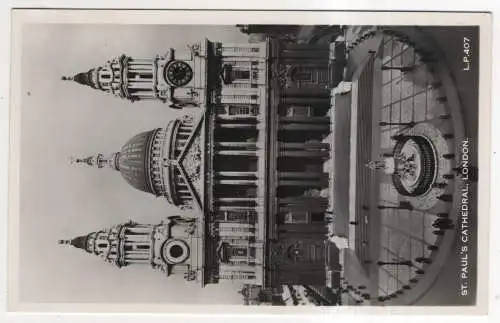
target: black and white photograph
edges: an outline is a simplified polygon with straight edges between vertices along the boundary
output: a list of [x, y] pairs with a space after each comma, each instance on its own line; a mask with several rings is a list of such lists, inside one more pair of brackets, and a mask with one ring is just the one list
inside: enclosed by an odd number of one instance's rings
[[156, 304], [277, 306], [285, 307], [386, 306], [477, 306], [478, 294], [478, 182], [487, 180], [479, 166], [480, 25], [369, 24], [347, 24], [333, 20], [316, 24], [262, 23], [201, 24], [172, 22], [149, 24], [146, 16], [143, 23], [25, 22], [19, 25], [14, 71], [18, 96], [12, 109], [17, 111], [18, 164], [17, 206], [14, 241], [17, 254], [9, 280], [15, 290], [13, 304], [99, 304]]

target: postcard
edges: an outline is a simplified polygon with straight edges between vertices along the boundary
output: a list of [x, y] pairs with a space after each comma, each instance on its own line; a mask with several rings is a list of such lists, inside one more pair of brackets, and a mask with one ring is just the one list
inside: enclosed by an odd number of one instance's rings
[[192, 312], [194, 307], [223, 311], [291, 310], [299, 312], [363, 306], [380, 309], [458, 308], [458, 312], [484, 310], [487, 281], [489, 105], [489, 16], [484, 14], [313, 12], [188, 11], [91, 11], [18, 9], [13, 12], [11, 196], [9, 255], [9, 311], [91, 311]]

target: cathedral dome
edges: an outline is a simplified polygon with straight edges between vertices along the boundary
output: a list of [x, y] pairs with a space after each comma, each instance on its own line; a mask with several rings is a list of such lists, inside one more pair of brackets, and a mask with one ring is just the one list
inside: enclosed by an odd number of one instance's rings
[[179, 170], [178, 159], [182, 154], [193, 127], [192, 120], [186, 119], [170, 121], [166, 128], [158, 128], [153, 130], [140, 133], [131, 138], [114, 157], [112, 162], [115, 169], [119, 171], [127, 182], [136, 189], [159, 196], [163, 196], [171, 203], [175, 205], [180, 205], [188, 203], [186, 183], [181, 170]]
[[155, 193], [151, 180], [150, 167], [149, 168], [151, 153], [153, 139], [160, 129], [155, 129], [155, 130], [143, 132], [136, 135], [129, 140], [122, 147], [120, 152], [115, 157], [115, 163], [116, 167], [120, 172], [123, 177], [130, 185], [139, 190], [150, 193]]
[[121, 173], [122, 177], [133, 187], [141, 191], [166, 198], [171, 204], [190, 207], [194, 201], [199, 204], [199, 200], [193, 201], [196, 188], [194, 186], [199, 184], [201, 161], [200, 138], [194, 135], [195, 128], [192, 116], [170, 121], [166, 127], [143, 132], [134, 136], [123, 145], [120, 151], [107, 158], [102, 154], [84, 158], [76, 158], [74, 162], [100, 168], [107, 166]]

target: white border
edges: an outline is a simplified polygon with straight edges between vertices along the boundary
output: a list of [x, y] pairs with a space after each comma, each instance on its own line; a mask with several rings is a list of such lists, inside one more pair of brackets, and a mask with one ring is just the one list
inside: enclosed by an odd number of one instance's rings
[[[417, 14], [412, 14], [411, 21], [406, 14], [399, 13], [395, 14], [379, 13], [374, 16], [379, 16], [375, 20], [373, 14], [355, 13], [344, 13], [346, 12], [338, 14], [340, 15], [335, 14], [335, 19], [336, 23], [353, 24], [359, 23], [368, 24], [380, 24], [380, 21], [392, 24], [415, 24], [414, 17], [419, 15]], [[484, 141], [484, 138], [489, 138], [489, 128], [487, 123], [491, 118], [488, 108], [489, 102], [490, 101], [488, 93], [484, 93], [489, 91], [489, 74], [491, 70], [491, 65], [487, 64], [482, 64], [481, 69], [481, 87], [484, 92], [481, 95], [480, 103], [481, 107], [480, 116], [483, 123], [480, 128], [481, 132], [481, 140], [480, 152], [482, 157], [488, 156], [489, 148], [490, 150], [488, 143]], [[305, 23], [313, 21], [315, 24], [320, 23], [321, 19], [332, 19], [332, 13], [299, 13], [295, 12], [284, 16], [280, 15], [280, 22], [284, 22], [288, 21], [291, 23]], [[425, 23], [419, 20], [420, 24], [438, 24], [475, 24], [465, 20], [467, 15], [460, 14], [457, 16], [448, 14], [443, 16], [434, 13], [432, 14], [427, 13], [420, 19], [424, 19]], [[487, 189], [488, 188], [481, 184], [479, 193], [481, 197], [480, 214], [488, 214], [487, 209], [488, 201], [485, 201], [485, 197], [489, 196]], [[259, 15], [249, 19], [247, 23], [257, 22], [264, 23], [268, 21], [276, 23], [276, 13], [268, 15], [262, 15], [260, 12]], [[404, 307], [406, 308], [391, 309], [392, 314], [405, 312], [406, 313], [415, 313], [416, 308], [420, 314], [422, 311], [423, 307], [413, 308]], [[479, 236], [482, 238], [480, 242], [481, 246], [479, 255], [480, 259], [487, 259], [487, 244], [482, 244], [487, 238], [487, 236]], [[485, 176], [484, 170], [488, 168], [489, 158], [481, 158], [480, 162], [481, 176]], [[109, 6], [113, 7], [113, 2], [117, 8], [126, 6], [130, 7], [131, 1], [119, 1], [119, 6], [117, 1], [113, 1]], [[148, 17], [148, 24], [157, 21], [162, 23], [164, 18], [160, 18], [160, 15], [152, 14], [154, 15]], [[100, 13], [92, 17], [99, 17], [99, 19], [107, 19], [111, 23], [116, 16], [110, 18], [108, 14], [104, 14]], [[483, 55], [489, 56], [487, 55], [491, 52], [486, 48], [481, 48], [481, 62], [485, 62]], [[45, 1], [45, 3], [49, 2], [53, 6], [62, 6], [67, 7], [67, 1], [65, 5], [60, 1]], [[342, 308], [340, 312], [347, 313], [360, 312], [359, 308], [354, 309]], [[79, 11], [79, 15], [83, 14], [86, 18], [84, 22], [94, 21], [87, 15], [88, 11]], [[2, 91], [0, 102], [4, 106], [7, 101], [8, 96], [4, 95], [4, 91]], [[435, 1], [431, 2], [435, 5], [429, 6], [422, 6], [422, 3], [427, 1], [419, 1], [420, 6], [428, 9], [436, 8]], [[450, 308], [445, 312], [459, 314], [461, 309]], [[94, 6], [101, 2], [91, 1], [86, 1], [84, 6]], [[208, 312], [212, 313], [217, 312], [217, 307], [211, 307], [202, 312], [208, 313]], [[224, 15], [220, 17], [220, 19], [233, 18], [237, 16], [233, 11], [230, 16]], [[482, 266], [481, 269], [480, 277], [487, 277], [487, 274], [485, 275], [483, 270], [487, 270], [486, 266]], [[255, 312], [256, 308], [245, 308], [243, 312]], [[196, 17], [196, 23], [209, 23], [209, 21], [199, 20], [200, 17]], [[308, 8], [314, 8], [314, 4], [319, 1], [307, 1], [311, 6]], [[184, 311], [179, 306], [175, 306], [175, 312]], [[41, 3], [41, 1], [31, 1], [31, 6]], [[483, 46], [485, 42], [483, 40], [485, 35], [487, 40], [490, 36], [481, 34]], [[381, 2], [379, 9], [384, 7], [388, 2]], [[194, 312], [192, 306], [184, 309], [190, 312]], [[108, 310], [114, 310], [113, 306], [105, 305]], [[227, 312], [228, 307], [222, 307], [222, 313]], [[297, 309], [301, 314], [305, 313], [304, 308]], [[78, 308], [81, 312], [86, 310], [78, 305]], [[189, 17], [183, 17], [187, 20], [183, 23], [189, 23]], [[3, 68], [4, 72], [8, 70], [8, 60], [4, 60], [7, 62], [7, 69]], [[135, 7], [140, 7], [140, 4], [134, 2]], [[480, 283], [487, 285], [487, 281], [483, 280]], [[374, 307], [369, 308], [371, 313], [374, 308], [376, 313], [377, 311]], [[161, 306], [161, 311], [166, 310], [165, 306]], [[1, 18], [8, 18], [3, 11], [4, 14]], [[8, 27], [2, 30], [7, 32], [8, 36]], [[187, 6], [185, 2], [181, 5], [181, 7]], [[5, 72], [2, 81], [7, 77]], [[6, 89], [8, 87], [2, 86], [2, 90]], [[46, 306], [43, 310], [50, 310]], [[176, 16], [179, 17], [179, 12], [176, 12]], [[255, 1], [253, 3], [259, 3], [262, 1]], [[488, 230], [484, 230], [480, 228], [481, 231], [486, 232]], [[241, 23], [241, 19], [235, 22]], [[6, 127], [0, 127], [3, 129], [7, 129], [7, 125]], [[436, 20], [430, 21], [430, 19], [435, 19], [440, 18]], [[8, 22], [8, 19], [1, 20]], [[210, 6], [214, 6], [212, 1]], [[350, 3], [352, 9], [353, 7], [351, 1]], [[11, 126], [15, 127], [15, 122]], [[153, 317], [148, 317], [148, 319], [153, 319]], [[205, 6], [197, 6], [200, 7], [206, 7], [206, 3]], [[63, 15], [67, 17], [72, 15]], [[71, 17], [71, 19], [76, 19], [75, 17]], [[2, 123], [4, 120], [2, 114]], [[385, 308], [383, 312], [388, 311]], [[483, 227], [484, 222], [480, 225]], [[475, 1], [476, 5], [479, 1]], [[219, 19], [216, 23], [220, 23]], [[15, 115], [11, 117], [15, 119]], [[129, 312], [130, 310], [130, 306], [128, 306]], [[149, 308], [146, 312], [150, 312]], [[234, 312], [232, 308], [230, 312]], [[123, 21], [123, 18], [118, 19]], [[318, 313], [315, 308], [315, 313]], [[197, 306], [197, 313], [199, 307]], [[84, 4], [78, 4], [81, 6]], [[138, 20], [136, 23], [140, 23]], [[15, 148], [15, 145], [11, 146]], [[123, 320], [123, 317], [119, 319]], [[383, 19], [377, 21], [378, 19]], [[332, 312], [331, 310], [327, 312]], [[8, 119], [5, 119], [6, 122]], [[7, 53], [6, 57], [8, 57]], [[5, 94], [7, 94], [6, 90]]]

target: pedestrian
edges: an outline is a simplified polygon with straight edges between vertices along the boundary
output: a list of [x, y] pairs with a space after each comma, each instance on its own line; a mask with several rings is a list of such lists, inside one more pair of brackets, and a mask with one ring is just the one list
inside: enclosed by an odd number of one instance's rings
[[452, 229], [454, 227], [453, 225], [453, 221], [447, 218], [439, 218], [435, 220], [432, 225], [434, 228], [444, 230], [448, 229]]
[[422, 257], [419, 257], [415, 258], [415, 261], [419, 263], [430, 264], [431, 262], [429, 258]]

